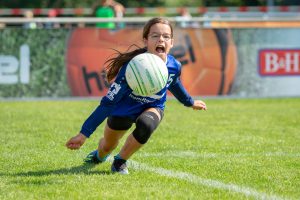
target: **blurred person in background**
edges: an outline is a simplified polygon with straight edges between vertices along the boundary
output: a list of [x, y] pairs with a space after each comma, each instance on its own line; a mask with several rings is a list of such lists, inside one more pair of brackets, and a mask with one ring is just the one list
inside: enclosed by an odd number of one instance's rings
[[[23, 28], [28, 29], [34, 29], [38, 28], [38, 24], [35, 22], [27, 22], [23, 24]], [[24, 13], [24, 17], [28, 19], [33, 19], [34, 17], [34, 13], [30, 10], [26, 10]]]
[[184, 7], [180, 9], [180, 16], [175, 17], [176, 22], [178, 23], [181, 28], [195, 27], [199, 27], [200, 26], [196, 22], [190, 21], [192, 20], [192, 16], [189, 11], [188, 8]]
[[[125, 13], [125, 9], [123, 5], [115, 1], [111, 0], [107, 1], [111, 4], [114, 9], [115, 15], [116, 18], [119, 19], [123, 18]], [[117, 29], [124, 28], [125, 26], [125, 24], [121, 22], [117, 22], [116, 24], [117, 28], [116, 26]]]
[[[92, 15], [98, 18], [114, 18], [115, 14], [114, 15], [114, 10], [112, 6], [105, 3], [107, 1], [101, 1], [100, 4], [97, 2], [98, 3], [93, 6], [93, 11]], [[113, 22], [100, 22], [96, 23], [96, 25], [97, 28], [108, 29], [115, 29], [115, 23]]]
[[[119, 19], [123, 17], [125, 12], [125, 9], [123, 5], [113, 0], [102, 0], [95, 3], [92, 8], [93, 12], [93, 14], [91, 15], [101, 18], [115, 18]], [[104, 23], [98, 23], [97, 22], [96, 27], [101, 28], [116, 29], [123, 28], [124, 26], [124, 24], [119, 22], [120, 23], [106, 22]]]
[[0, 23], [0, 29], [4, 29], [6, 26], [6, 24], [2, 23]]
[[[45, 28], [51, 29], [54, 28], [60, 28], [60, 24], [55, 22], [46, 22], [45, 24]], [[56, 18], [58, 14], [57, 12], [58, 11], [54, 9], [50, 9], [48, 12], [48, 18]]]

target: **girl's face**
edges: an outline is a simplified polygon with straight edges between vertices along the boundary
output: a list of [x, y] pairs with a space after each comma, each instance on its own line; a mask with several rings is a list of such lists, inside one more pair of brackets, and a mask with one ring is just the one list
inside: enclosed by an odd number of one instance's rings
[[167, 55], [172, 47], [173, 47], [173, 40], [172, 36], [171, 29], [168, 25], [160, 23], [155, 23], [157, 24], [152, 25], [149, 32], [148, 37], [149, 38], [144, 38], [144, 42], [146, 47], [147, 47], [148, 52], [156, 55], [160, 57], [165, 61], [166, 61]]

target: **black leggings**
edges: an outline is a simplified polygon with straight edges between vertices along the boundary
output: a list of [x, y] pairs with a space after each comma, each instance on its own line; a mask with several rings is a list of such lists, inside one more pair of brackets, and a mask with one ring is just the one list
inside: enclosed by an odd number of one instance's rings
[[129, 130], [134, 122], [136, 125], [136, 127], [132, 134], [133, 134], [134, 137], [139, 143], [144, 144], [147, 142], [151, 135], [158, 126], [163, 117], [163, 111], [160, 109], [156, 108], [160, 115], [160, 119], [154, 112], [148, 111], [143, 112], [136, 120], [135, 122], [130, 118], [126, 117], [112, 116], [108, 118], [107, 123], [110, 128], [114, 130]]

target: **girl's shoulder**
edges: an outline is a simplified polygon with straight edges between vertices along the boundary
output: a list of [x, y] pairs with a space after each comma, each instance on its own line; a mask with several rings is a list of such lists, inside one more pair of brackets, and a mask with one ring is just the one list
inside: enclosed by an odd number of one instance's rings
[[120, 69], [118, 73], [119, 76], [125, 76], [126, 69], [128, 65], [129, 61], [125, 63]]
[[181, 69], [181, 63], [173, 56], [169, 54], [168, 53], [167, 60], [167, 67], [169, 68], [173, 68], [171, 69], [180, 71]]

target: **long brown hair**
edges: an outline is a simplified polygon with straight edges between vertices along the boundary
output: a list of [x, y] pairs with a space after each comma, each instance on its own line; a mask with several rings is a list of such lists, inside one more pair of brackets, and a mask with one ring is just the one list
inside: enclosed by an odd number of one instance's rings
[[[109, 59], [104, 63], [107, 64], [106, 69], [107, 78], [108, 82], [110, 82], [115, 78], [119, 71], [122, 66], [128, 62], [134, 57], [139, 54], [144, 53], [148, 50], [147, 49], [146, 47], [141, 48], [136, 45], [131, 45], [127, 52], [123, 53], [115, 49], [117, 56]], [[171, 30], [171, 37], [173, 37], [173, 29], [171, 24], [168, 20], [161, 18], [153, 18], [147, 22], [143, 29], [143, 39], [147, 39], [152, 25], [159, 23], [165, 24], [169, 26]], [[131, 47], [136, 47], [136, 49], [131, 51], [129, 51], [130, 48], [131, 50]]]

